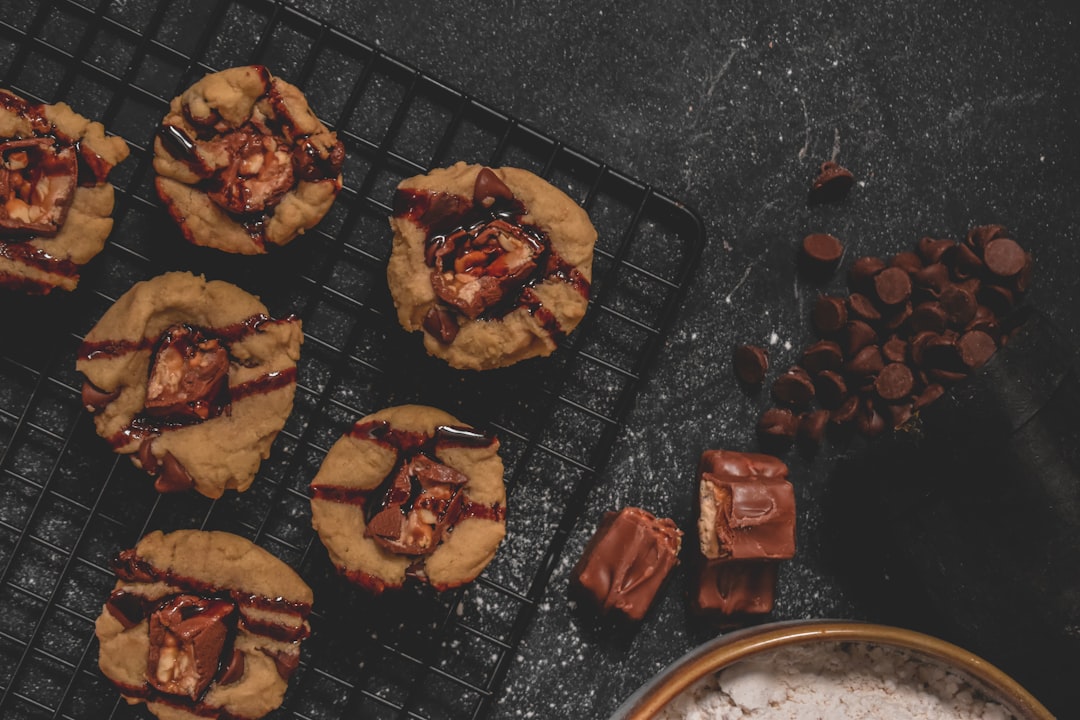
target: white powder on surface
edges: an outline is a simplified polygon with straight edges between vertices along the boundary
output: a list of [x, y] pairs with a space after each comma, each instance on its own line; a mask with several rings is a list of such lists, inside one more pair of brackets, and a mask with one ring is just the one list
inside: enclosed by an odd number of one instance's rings
[[1004, 706], [986, 698], [971, 683], [949, 670], [896, 649], [865, 643], [838, 643], [789, 646], [749, 657], [696, 683], [677, 697], [657, 716], [657, 720], [739, 720], [749, 718], [767, 720], [1017, 720]]

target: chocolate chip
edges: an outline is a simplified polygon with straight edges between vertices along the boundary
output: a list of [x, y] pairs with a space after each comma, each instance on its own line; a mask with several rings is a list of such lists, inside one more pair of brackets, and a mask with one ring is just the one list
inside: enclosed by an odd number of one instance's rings
[[892, 337], [884, 343], [881, 347], [882, 354], [885, 360], [895, 363], [900, 363], [905, 362], [907, 357], [908, 343], [901, 338], [896, 337]]
[[514, 200], [514, 195], [511, 189], [489, 168], [483, 167], [478, 173], [475, 180], [473, 194], [474, 202], [485, 207], [491, 206], [496, 199]]
[[993, 354], [997, 348], [995, 341], [989, 334], [979, 330], [973, 330], [964, 334], [957, 343], [962, 361], [967, 368], [975, 369], [984, 364]]
[[821, 165], [819, 173], [813, 182], [808, 197], [808, 201], [811, 205], [823, 203], [837, 202], [844, 199], [847, 195], [854, 183], [854, 175], [848, 170], [832, 161], [826, 161]]
[[847, 363], [844, 369], [848, 373], [860, 377], [865, 377], [874, 375], [883, 369], [884, 363], [879, 348], [872, 345], [863, 348]]
[[218, 685], [227, 685], [237, 681], [242, 677], [245, 669], [245, 658], [244, 653], [236, 649], [234, 649], [229, 663], [224, 673], [218, 681]]
[[874, 386], [875, 390], [880, 398], [888, 402], [892, 402], [900, 400], [907, 396], [914, 388], [914, 378], [909, 367], [901, 362], [894, 362], [887, 365], [878, 373]]
[[893, 256], [889, 263], [890, 267], [895, 267], [901, 269], [910, 274], [914, 274], [923, 268], [924, 265], [918, 254], [910, 251], [904, 251]]
[[996, 339], [1000, 337], [1001, 331], [998, 322], [997, 315], [988, 307], [981, 305], [976, 310], [975, 316], [969, 324], [965, 327], [965, 331], [979, 330], [987, 334]]
[[847, 309], [844, 301], [840, 298], [829, 296], [819, 296], [813, 309], [811, 318], [814, 329], [821, 335], [830, 335], [843, 329], [847, 323]]
[[189, 490], [195, 486], [194, 480], [180, 462], [170, 452], [166, 452], [160, 463], [161, 473], [155, 480], [154, 487], [160, 493], [180, 492]]
[[990, 310], [997, 315], [1005, 315], [1014, 307], [1014, 294], [1006, 287], [987, 283], [981, 286], [977, 295], [978, 302]]
[[1008, 238], [1000, 237], [988, 242], [984, 248], [983, 259], [988, 270], [999, 277], [1006, 278], [1016, 275], [1023, 269], [1026, 261], [1026, 253], [1016, 242]]
[[873, 280], [875, 293], [878, 299], [886, 305], [893, 306], [905, 302], [910, 297], [912, 287], [910, 278], [907, 272], [899, 268], [889, 267], [878, 273]]
[[852, 293], [848, 299], [848, 305], [849, 313], [856, 318], [864, 321], [872, 323], [881, 319], [881, 315], [870, 299], [860, 293]]
[[953, 273], [956, 278], [962, 280], [977, 274], [983, 268], [983, 262], [966, 244], [958, 244], [952, 261], [953, 269]]
[[732, 361], [735, 374], [740, 381], [750, 385], [757, 385], [761, 383], [769, 366], [767, 352], [758, 346], [750, 345], [744, 345], [734, 348]]
[[855, 292], [869, 292], [873, 286], [873, 280], [876, 275], [887, 267], [882, 259], [868, 256], [857, 259], [849, 270], [848, 279], [849, 288]]
[[916, 411], [921, 409], [942, 396], [945, 391], [944, 387], [939, 384], [936, 383], [927, 385], [919, 396], [915, 399], [913, 407]]
[[842, 375], [831, 370], [823, 370], [815, 379], [816, 397], [821, 406], [832, 411], [839, 408], [848, 397], [848, 388]]
[[946, 288], [940, 295], [940, 304], [946, 315], [947, 322], [951, 325], [957, 327], [963, 327], [973, 319], [978, 303], [973, 292], [963, 287], [954, 285]]
[[422, 327], [442, 344], [449, 344], [453, 342], [459, 330], [458, 322], [452, 313], [439, 303], [434, 303], [422, 320]]
[[1025, 264], [1021, 270], [1013, 279], [1013, 287], [1017, 294], [1025, 294], [1030, 288], [1033, 276], [1033, 261], [1030, 253], [1025, 253]]
[[1004, 226], [991, 224], [972, 228], [968, 233], [966, 237], [966, 243], [973, 249], [977, 251], [982, 252], [987, 243], [996, 238], [1003, 236], [1005, 230]]
[[843, 246], [837, 238], [829, 234], [823, 233], [815, 233], [806, 236], [802, 242], [802, 254], [810, 269], [831, 272], [839, 261], [843, 254]]
[[875, 437], [881, 434], [887, 429], [887, 425], [884, 419], [871, 402], [868, 401], [861, 404], [855, 418], [856, 425], [860, 433], [868, 437]]
[[782, 408], [769, 408], [760, 417], [757, 428], [763, 438], [789, 441], [795, 437], [798, 427], [798, 419], [790, 410]]
[[912, 278], [916, 286], [929, 290], [934, 297], [941, 293], [950, 283], [950, 277], [948, 268], [944, 264], [938, 263], [927, 265], [913, 274]]
[[910, 419], [913, 413], [913, 406], [909, 401], [904, 403], [896, 403], [888, 405], [886, 409], [892, 423], [892, 427], [896, 428], [901, 426]]
[[798, 432], [798, 437], [808, 444], [817, 445], [822, 441], [829, 418], [829, 413], [824, 410], [817, 410], [803, 414], [799, 418]]
[[892, 332], [894, 332], [901, 328], [908, 320], [912, 313], [912, 306], [909, 301], [892, 308], [883, 316], [881, 323], [883, 329]]
[[817, 374], [824, 370], [839, 370], [843, 362], [843, 353], [838, 343], [832, 341], [822, 340], [808, 347], [804, 352], [800, 362], [803, 368], [812, 374]]
[[918, 305], [914, 310], [908, 322], [910, 331], [913, 335], [925, 332], [931, 332], [939, 334], [946, 330], [947, 320], [945, 311], [938, 302], [929, 302]]
[[955, 340], [945, 335], [929, 337], [922, 349], [922, 363], [928, 371], [934, 369], [952, 372], [962, 372], [965, 367]]
[[81, 395], [82, 404], [88, 412], [97, 413], [101, 411], [119, 396], [119, 390], [108, 392], [97, 387], [88, 380], [83, 383]]
[[918, 242], [917, 247], [918, 253], [927, 265], [942, 262], [945, 257], [949, 254], [956, 245], [955, 241], [946, 239], [936, 239], [928, 237], [923, 237]]
[[868, 324], [862, 321], [855, 320], [847, 324], [844, 341], [844, 349], [846, 357], [853, 357], [861, 350], [877, 341], [877, 334], [873, 328]]
[[859, 398], [854, 395], [849, 395], [838, 407], [830, 412], [830, 421], [836, 424], [843, 424], [854, 420], [858, 412], [860, 405]]
[[257, 649], [274, 661], [275, 667], [280, 677], [284, 680], [288, 681], [299, 665], [299, 652], [288, 652], [273, 650], [263, 647]]
[[790, 370], [775, 380], [772, 386], [772, 395], [779, 402], [799, 408], [805, 408], [813, 398], [815, 393], [814, 385], [805, 372], [798, 372]]

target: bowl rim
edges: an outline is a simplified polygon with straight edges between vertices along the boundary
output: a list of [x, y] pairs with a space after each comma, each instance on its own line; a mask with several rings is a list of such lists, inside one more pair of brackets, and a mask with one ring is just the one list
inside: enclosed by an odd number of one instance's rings
[[913, 630], [861, 621], [818, 619], [780, 621], [742, 629], [724, 634], [697, 647], [672, 663], [635, 692], [616, 711], [610, 720], [651, 720], [673, 699], [684, 690], [707, 675], [746, 657], [777, 648], [826, 640], [837, 642], [868, 642], [917, 652], [957, 669], [998, 692], [1002, 701], [1012, 705], [1024, 720], [1055, 720], [1055, 716], [1022, 686], [1003, 671], [977, 655], [947, 641]]

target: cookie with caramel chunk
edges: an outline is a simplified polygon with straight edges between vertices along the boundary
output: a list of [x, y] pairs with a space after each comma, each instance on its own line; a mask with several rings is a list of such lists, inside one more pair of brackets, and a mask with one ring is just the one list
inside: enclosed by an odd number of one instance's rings
[[238, 254], [263, 254], [271, 247], [284, 245], [315, 225], [327, 213], [342, 186], [341, 168], [345, 154], [343, 143], [316, 117], [299, 88], [271, 75], [265, 67], [256, 65], [232, 68], [205, 76], [172, 101], [154, 143], [154, 168], [157, 173], [156, 190], [188, 242]]
[[510, 365], [528, 358], [550, 355], [582, 319], [588, 306], [596, 232], [585, 211], [563, 192], [528, 171], [506, 167], [497, 169], [460, 163], [400, 182], [395, 195], [390, 223], [395, 237], [387, 274], [399, 321], [407, 331], [422, 331], [426, 350], [457, 368], [481, 370]]
[[331, 448], [311, 485], [312, 522], [335, 567], [349, 580], [376, 594], [403, 586], [409, 576], [443, 591], [474, 580], [492, 559], [505, 533], [506, 501], [498, 439], [467, 426], [449, 414], [434, 408], [414, 404], [384, 409], [357, 421]]
[[162, 492], [193, 489], [209, 497], [220, 497], [226, 489], [247, 490], [292, 409], [296, 383], [296, 365], [303, 337], [299, 318], [272, 319], [260, 300], [233, 285], [176, 271], [134, 285], [103, 316], [82, 342], [76, 367], [85, 377], [82, 396], [84, 406], [93, 414], [96, 430], [119, 453], [130, 455], [135, 464], [155, 477], [155, 487]]
[[49, 105], [32, 103], [8, 91], [0, 89], [0, 286], [32, 294], [47, 294], [53, 289], [73, 290], [78, 284], [81, 268], [102, 250], [113, 225], [114, 190], [107, 178], [114, 166], [130, 154], [123, 138], [106, 136], [103, 125], [80, 116], [64, 103]]
[[102, 673], [118, 687], [128, 704], [146, 703], [150, 711], [164, 720], [214, 717], [259, 718], [281, 705], [289, 678], [299, 664], [301, 643], [310, 633], [309, 616], [313, 599], [311, 590], [289, 566], [244, 538], [227, 533], [183, 530], [167, 534], [152, 532], [133, 548], [120, 553], [113, 564], [118, 579], [95, 624], [100, 647], [99, 664]]

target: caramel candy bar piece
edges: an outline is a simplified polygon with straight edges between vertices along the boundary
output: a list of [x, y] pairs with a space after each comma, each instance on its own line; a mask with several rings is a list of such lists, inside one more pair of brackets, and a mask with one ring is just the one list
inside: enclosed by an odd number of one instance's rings
[[616, 512], [607, 512], [572, 573], [572, 584], [593, 600], [602, 613], [615, 611], [634, 621], [643, 619], [667, 575], [677, 563], [682, 533], [671, 519], [658, 519], [647, 511], [634, 507], [628, 507]]
[[225, 620], [234, 612], [234, 605], [229, 601], [208, 599], [192, 595], [179, 595], [166, 602], [151, 615], [149, 623], [150, 650], [148, 655], [146, 681], [162, 693], [184, 696], [197, 701], [215, 677], [228, 632]]
[[152, 363], [146, 394], [145, 408], [147, 413], [156, 417], [171, 418], [187, 421], [199, 421], [220, 415], [227, 398], [221, 397], [227, 393], [227, 377], [230, 364], [228, 353], [217, 338], [209, 337], [202, 330], [185, 325], [173, 325], [162, 334]]
[[701, 552], [706, 559], [751, 560], [767, 560], [789, 559], [794, 555], [795, 504], [793, 487], [787, 480], [787, 467], [783, 462], [769, 455], [721, 450], [708, 450], [703, 453], [699, 466], [699, 531]]
[[694, 608], [698, 613], [731, 615], [736, 614], [763, 614], [772, 611], [777, 573], [777, 563], [768, 561], [733, 561], [714, 560], [704, 562], [701, 567], [697, 591], [693, 598]]
[[365, 537], [370, 537], [389, 552], [408, 555], [423, 555], [432, 553], [439, 545], [446, 530], [457, 522], [461, 512], [464, 497], [460, 491], [468, 481], [467, 476], [449, 466], [433, 460], [424, 455], [417, 455], [405, 464], [395, 476], [383, 499], [383, 506], [371, 519], [365, 531]]

